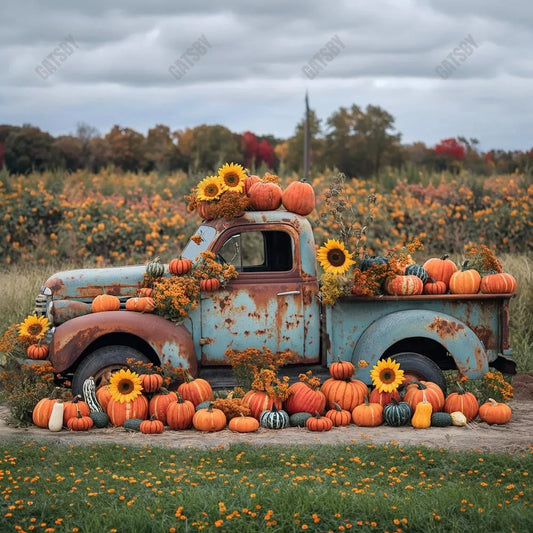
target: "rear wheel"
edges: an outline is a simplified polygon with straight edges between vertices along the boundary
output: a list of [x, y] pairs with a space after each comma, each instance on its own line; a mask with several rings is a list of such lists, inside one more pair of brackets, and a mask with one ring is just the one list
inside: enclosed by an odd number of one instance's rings
[[446, 380], [444, 374], [438, 365], [426, 356], [412, 352], [403, 352], [391, 356], [391, 358], [400, 364], [400, 369], [404, 371], [406, 378], [412, 378], [411, 381], [418, 380], [430, 381], [436, 383], [446, 394]]
[[82, 387], [85, 380], [92, 376], [95, 380], [96, 387], [107, 384], [112, 373], [122, 368], [128, 368], [127, 360], [131, 359], [145, 363], [151, 362], [146, 356], [139, 351], [128, 346], [113, 345], [99, 348], [85, 357], [78, 367], [73, 377], [72, 384], [72, 390], [73, 394], [82, 394]]

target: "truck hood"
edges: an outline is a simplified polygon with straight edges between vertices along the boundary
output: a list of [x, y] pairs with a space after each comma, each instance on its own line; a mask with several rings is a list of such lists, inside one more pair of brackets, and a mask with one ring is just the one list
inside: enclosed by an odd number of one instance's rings
[[145, 264], [136, 266], [87, 269], [83, 269], [59, 272], [50, 277], [44, 284], [44, 288], [48, 288], [52, 291], [53, 299], [72, 299], [89, 302], [99, 295], [105, 293], [125, 298], [136, 296], [137, 290], [143, 286], [144, 276], [146, 269]]

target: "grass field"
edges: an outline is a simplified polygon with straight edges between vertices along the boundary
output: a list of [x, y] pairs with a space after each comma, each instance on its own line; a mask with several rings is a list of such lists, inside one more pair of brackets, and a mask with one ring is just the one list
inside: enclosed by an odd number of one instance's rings
[[132, 448], [119, 445], [45, 446], [32, 442], [3, 443], [0, 461], [0, 531], [94, 532], [251, 531], [377, 531], [386, 532], [416, 531], [529, 532], [533, 521], [530, 474], [533, 464], [533, 454], [488, 454], [477, 452], [452, 452], [441, 449], [403, 448], [394, 445], [379, 447], [371, 445], [287, 447], [254, 447], [243, 445], [206, 451], [189, 449], [175, 450], [154, 447]]

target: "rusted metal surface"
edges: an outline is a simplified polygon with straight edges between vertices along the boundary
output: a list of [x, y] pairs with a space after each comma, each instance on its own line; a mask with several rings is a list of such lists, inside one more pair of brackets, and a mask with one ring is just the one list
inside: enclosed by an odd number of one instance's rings
[[73, 300], [54, 300], [50, 307], [49, 314], [54, 325], [59, 325], [72, 319], [81, 316], [91, 313], [91, 305], [84, 302]]
[[443, 339], [447, 337], [457, 337], [458, 333], [464, 330], [464, 325], [452, 320], [441, 317], [436, 316], [432, 322], [427, 326], [428, 329], [435, 331], [438, 336]]
[[56, 328], [50, 348], [50, 359], [56, 371], [61, 372], [71, 367], [82, 353], [88, 349], [93, 342], [108, 334], [121, 334], [134, 336], [147, 342], [154, 351], [161, 363], [169, 361], [173, 366], [182, 366], [190, 369], [193, 374], [197, 374], [197, 359], [190, 332], [183, 326], [177, 326], [171, 322], [159, 316], [126, 311], [111, 311], [109, 312], [95, 313], [74, 318]]

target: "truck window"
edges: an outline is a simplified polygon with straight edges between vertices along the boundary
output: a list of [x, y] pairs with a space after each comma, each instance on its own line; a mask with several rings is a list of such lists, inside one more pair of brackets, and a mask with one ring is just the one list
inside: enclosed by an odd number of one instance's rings
[[199, 237], [197, 241], [191, 240], [186, 245], [181, 254], [181, 257], [189, 259], [193, 262], [200, 257], [200, 253], [206, 251], [209, 245], [212, 241], [217, 231], [213, 227], [201, 225], [198, 229], [194, 237]]
[[233, 265], [239, 272], [257, 272], [290, 271], [293, 267], [293, 245], [291, 237], [288, 233], [281, 231], [250, 231], [231, 236], [223, 245], [219, 251], [219, 259]]

